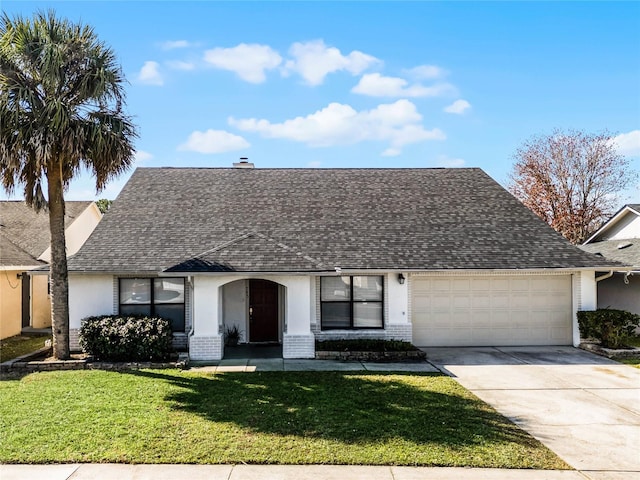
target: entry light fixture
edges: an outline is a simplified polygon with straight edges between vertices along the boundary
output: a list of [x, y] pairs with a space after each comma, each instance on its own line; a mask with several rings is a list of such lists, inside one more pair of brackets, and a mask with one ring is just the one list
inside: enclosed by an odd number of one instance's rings
[[399, 273], [398, 276], [398, 281], [401, 285], [405, 283], [405, 275], [404, 277], [403, 273]]

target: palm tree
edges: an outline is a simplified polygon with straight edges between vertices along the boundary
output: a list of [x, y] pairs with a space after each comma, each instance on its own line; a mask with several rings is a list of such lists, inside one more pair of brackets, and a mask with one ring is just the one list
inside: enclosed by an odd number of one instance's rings
[[64, 224], [65, 206], [64, 193], [73, 177], [85, 168], [95, 176], [97, 191], [101, 191], [109, 180], [127, 170], [133, 163], [136, 128], [123, 110], [125, 80], [113, 51], [99, 40], [91, 27], [57, 18], [54, 11], [36, 13], [32, 20], [17, 16], [12, 19], [5, 13], [0, 18], [0, 181], [10, 195], [18, 185], [23, 186], [26, 203], [37, 210], [48, 209], [51, 235], [51, 258], [50, 271], [54, 356], [59, 359], [69, 358], [69, 331], [68, 282]]

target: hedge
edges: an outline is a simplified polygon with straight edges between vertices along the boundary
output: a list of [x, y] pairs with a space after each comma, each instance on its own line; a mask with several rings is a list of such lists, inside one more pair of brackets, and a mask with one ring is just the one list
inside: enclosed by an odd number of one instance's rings
[[166, 319], [139, 315], [123, 316], [104, 315], [102, 316], [88, 317], [82, 320], [79, 337], [79, 343], [84, 351], [101, 361], [155, 361], [168, 359], [172, 351], [172, 333], [170, 321]]
[[623, 346], [623, 342], [626, 337], [633, 335], [640, 322], [640, 316], [624, 310], [608, 309], [600, 309], [589, 311], [578, 311], [577, 314], [580, 332], [582, 338], [593, 338], [599, 341], [603, 347], [610, 348], [618, 348]]
[[341, 351], [345, 352], [356, 351], [383, 352], [404, 351], [412, 351], [417, 349], [414, 345], [409, 342], [399, 340], [371, 339], [344, 339], [340, 340], [322, 340], [316, 341], [316, 351]]

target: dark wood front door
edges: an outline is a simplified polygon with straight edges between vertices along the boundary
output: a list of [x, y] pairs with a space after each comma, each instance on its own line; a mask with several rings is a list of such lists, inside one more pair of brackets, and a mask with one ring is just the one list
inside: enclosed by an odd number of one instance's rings
[[31, 277], [24, 273], [23, 273], [21, 277], [22, 291], [22, 322], [21, 324], [23, 328], [30, 326], [30, 289]]
[[249, 289], [250, 306], [249, 307], [249, 318], [250, 322], [249, 333], [249, 342], [278, 342], [278, 285], [273, 282], [262, 280], [250, 280]]

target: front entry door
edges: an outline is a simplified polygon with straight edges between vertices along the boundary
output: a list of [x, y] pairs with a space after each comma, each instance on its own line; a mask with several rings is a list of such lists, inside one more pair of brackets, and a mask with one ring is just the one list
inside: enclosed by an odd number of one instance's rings
[[262, 280], [250, 280], [249, 289], [249, 297], [250, 301], [249, 310], [249, 318], [250, 322], [249, 333], [249, 342], [278, 342], [278, 285], [273, 282]]

